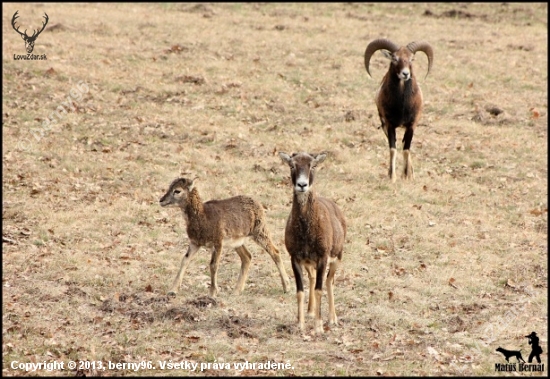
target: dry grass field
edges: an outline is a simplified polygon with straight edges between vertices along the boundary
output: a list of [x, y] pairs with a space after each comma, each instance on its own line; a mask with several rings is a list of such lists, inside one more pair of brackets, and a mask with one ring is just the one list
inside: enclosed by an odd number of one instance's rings
[[[514, 375], [495, 372], [495, 363], [507, 363], [496, 347], [520, 350], [526, 360], [531, 350], [526, 335], [534, 331], [540, 336], [546, 372], [515, 375], [547, 375], [548, 277], [548, 208], [547, 4], [491, 3], [383, 3], [279, 4], [275, 3], [143, 4], [3, 4], [2, 63], [2, 329], [3, 375], [78, 375]], [[335, 278], [335, 305], [340, 324], [314, 336], [312, 318], [306, 319], [306, 333], [297, 331], [295, 285], [283, 232], [293, 196], [288, 171], [277, 152], [328, 152], [313, 185], [317, 192], [336, 201], [347, 217], [348, 231], [343, 260]], [[166, 297], [188, 243], [183, 217], [178, 209], [160, 207], [159, 199], [176, 176], [195, 177], [204, 201], [242, 194], [255, 198], [264, 205], [270, 229], [291, 281], [291, 292], [284, 294], [273, 260], [253, 243], [246, 243], [254, 258], [244, 293], [233, 295], [240, 265], [237, 253], [225, 250], [218, 276], [220, 292], [216, 298], [208, 297], [210, 251], [203, 249], [189, 266], [177, 297]], [[402, 44], [424, 39], [434, 46], [435, 62], [427, 79], [427, 56], [418, 53], [415, 68], [425, 98], [425, 112], [411, 144], [416, 180], [391, 182], [387, 176], [389, 151], [374, 103], [374, 94], [389, 64], [379, 51], [371, 60], [372, 79], [364, 70], [363, 55], [368, 42], [383, 36]], [[33, 54], [46, 54], [47, 60], [14, 60], [25, 53], [24, 42], [11, 27], [11, 18], [18, 9], [20, 30], [38, 28], [46, 11], [50, 23], [36, 41]], [[139, 370], [126, 367], [67, 369], [68, 361], [143, 364]], [[65, 362], [64, 370], [25, 372], [18, 363]], [[160, 369], [163, 362], [198, 364], [199, 369]], [[401, 129], [398, 133], [398, 173], [403, 169]], [[264, 369], [267, 361], [289, 365], [284, 370]], [[324, 321], [328, 320], [326, 291], [322, 306]], [[249, 363], [237, 370], [234, 363]]]

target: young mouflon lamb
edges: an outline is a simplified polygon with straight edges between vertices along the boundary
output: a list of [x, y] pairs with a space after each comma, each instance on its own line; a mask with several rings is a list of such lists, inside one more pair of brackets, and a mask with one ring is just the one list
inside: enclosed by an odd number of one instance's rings
[[280, 151], [279, 156], [290, 166], [293, 189], [293, 199], [291, 211], [287, 221], [285, 232], [285, 245], [291, 257], [291, 262], [296, 281], [298, 310], [298, 323], [301, 331], [304, 331], [304, 309], [303, 266], [307, 270], [309, 277], [309, 295], [308, 314], [315, 314], [315, 333], [323, 333], [323, 325], [321, 315], [321, 299], [323, 287], [323, 279], [327, 266], [329, 270], [326, 281], [329, 311], [329, 323], [336, 324], [337, 320], [335, 312], [333, 290], [335, 272], [339, 263], [341, 262], [346, 233], [346, 222], [343, 214], [334, 201], [318, 196], [312, 189], [316, 166], [325, 160], [326, 154], [310, 154], [303, 152], [289, 155]]
[[266, 225], [265, 214], [262, 205], [249, 197], [243, 196], [237, 196], [222, 200], [211, 200], [203, 203], [195, 186], [194, 181], [186, 178], [178, 178], [171, 183], [169, 189], [160, 200], [160, 206], [176, 206], [181, 208], [187, 227], [187, 232], [189, 240], [189, 247], [181, 262], [181, 266], [168, 294], [175, 295], [180, 287], [184, 272], [197, 251], [203, 246], [213, 249], [210, 265], [211, 279], [210, 296], [216, 296], [218, 291], [217, 280], [217, 272], [223, 246], [234, 248], [241, 260], [241, 268], [235, 292], [240, 293], [244, 288], [251, 262], [251, 255], [244, 245], [245, 240], [249, 238], [253, 240], [269, 254], [277, 266], [281, 279], [284, 292], [287, 292], [289, 281], [279, 253], [272, 241]]

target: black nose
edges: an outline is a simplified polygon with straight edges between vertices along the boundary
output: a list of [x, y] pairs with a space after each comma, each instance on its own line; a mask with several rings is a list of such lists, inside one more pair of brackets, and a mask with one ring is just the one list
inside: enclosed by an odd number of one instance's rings
[[298, 183], [297, 185], [303, 190], [307, 185], [306, 183]]

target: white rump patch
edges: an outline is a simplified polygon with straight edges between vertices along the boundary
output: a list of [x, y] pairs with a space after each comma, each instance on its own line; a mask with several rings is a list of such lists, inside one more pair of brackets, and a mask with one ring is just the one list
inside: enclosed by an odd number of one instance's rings
[[223, 246], [229, 248], [235, 248], [239, 247], [243, 245], [247, 238], [248, 237], [242, 237], [238, 238], [227, 238], [223, 240]]
[[[222, 248], [224, 249], [228, 248], [229, 249], [236, 248], [242, 246], [248, 237], [241, 237], [237, 238], [227, 238], [223, 239], [222, 244], [223, 244]], [[206, 243], [208, 244], [202, 245], [203, 246], [207, 248], [213, 248], [214, 246], [215, 245], [211, 242]]]
[[338, 258], [339, 257], [329, 257], [328, 260], [328, 264], [339, 261]]

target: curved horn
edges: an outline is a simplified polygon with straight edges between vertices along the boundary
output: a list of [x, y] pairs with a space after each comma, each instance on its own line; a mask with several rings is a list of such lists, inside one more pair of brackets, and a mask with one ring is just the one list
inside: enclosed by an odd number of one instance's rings
[[433, 56], [433, 49], [431, 45], [427, 42], [421, 41], [419, 42], [412, 42], [407, 45], [407, 47], [413, 54], [417, 52], [417, 51], [421, 51], [425, 53], [427, 55], [428, 59], [428, 71], [426, 75], [426, 77], [427, 77], [430, 71], [434, 59]]
[[387, 39], [377, 39], [369, 43], [365, 51], [364, 58], [365, 68], [370, 77], [371, 75], [369, 69], [369, 65], [371, 57], [377, 50], [384, 49], [389, 51], [393, 53], [399, 49], [399, 46]]

